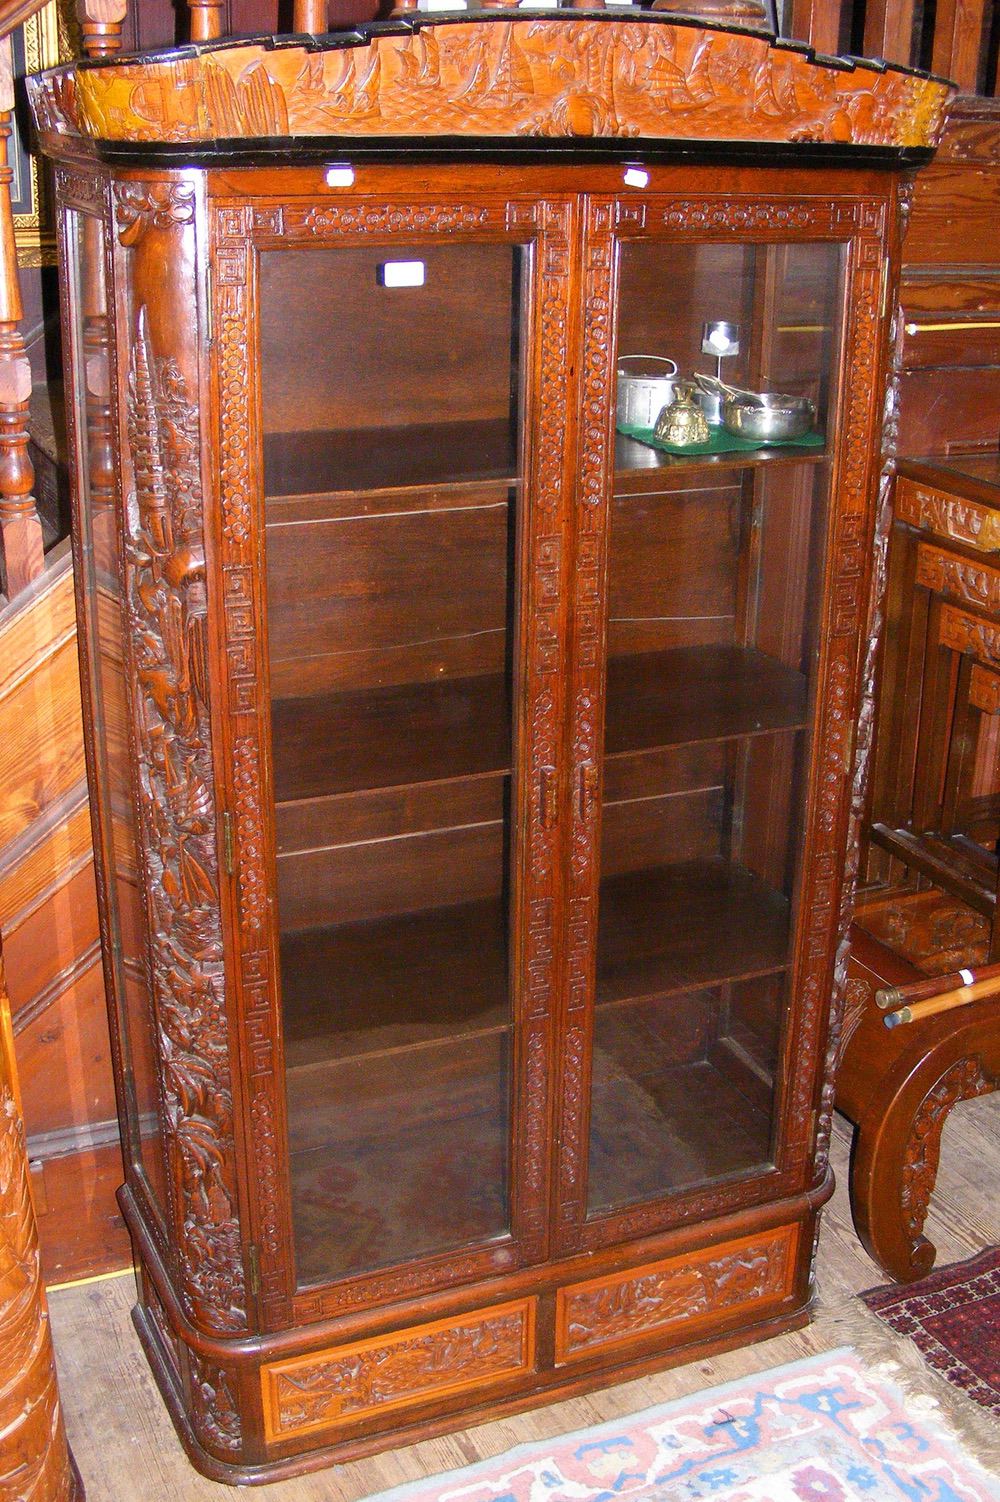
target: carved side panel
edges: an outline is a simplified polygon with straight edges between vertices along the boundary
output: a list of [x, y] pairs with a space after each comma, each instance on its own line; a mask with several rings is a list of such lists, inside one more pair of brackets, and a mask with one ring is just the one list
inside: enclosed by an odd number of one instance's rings
[[223, 1457], [238, 1455], [242, 1448], [242, 1429], [234, 1377], [227, 1371], [189, 1352], [188, 1359], [192, 1408], [195, 1426], [200, 1442]]
[[[179, 1292], [188, 1315], [199, 1325], [233, 1332], [245, 1327], [245, 1296], [237, 1205], [231, 1081], [219, 894], [218, 839], [208, 698], [207, 605], [199, 415], [196, 395], [174, 357], [155, 348], [148, 311], [141, 304], [132, 317], [124, 408], [127, 443], [125, 573], [140, 798], [141, 836], [166, 1132], [173, 1168]], [[151, 184], [147, 193], [127, 185], [117, 205], [121, 241], [159, 259], [179, 251], [172, 235], [192, 232], [193, 195], [182, 185]]]
[[535, 1300], [527, 1299], [265, 1366], [262, 1371], [266, 1440], [270, 1443], [324, 1430], [333, 1431], [344, 1426], [431, 1400], [443, 1400], [470, 1390], [478, 1391], [530, 1372], [534, 1366]]
[[687, 1324], [701, 1323], [760, 1305], [752, 1317], [763, 1319], [767, 1306], [777, 1305], [792, 1292], [798, 1227], [785, 1227], [740, 1241], [669, 1259], [608, 1278], [590, 1280], [560, 1289], [557, 1294], [556, 1333], [556, 1362], [562, 1363], [647, 1336], [677, 1335]]
[[836, 1063], [840, 1061], [852, 1036], [860, 1025], [872, 1001], [873, 987], [869, 981], [860, 977], [855, 976], [848, 979], [846, 983], [844, 1008], [837, 1048]]

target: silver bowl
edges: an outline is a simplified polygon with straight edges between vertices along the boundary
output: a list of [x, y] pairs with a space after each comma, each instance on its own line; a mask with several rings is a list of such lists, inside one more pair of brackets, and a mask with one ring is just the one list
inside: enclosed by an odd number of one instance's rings
[[732, 434], [761, 444], [782, 442], [802, 436], [810, 430], [815, 420], [816, 408], [811, 399], [780, 393], [757, 393], [730, 386], [716, 378], [697, 373], [694, 379], [711, 400], [720, 402], [720, 414], [723, 427]]
[[741, 397], [727, 398], [722, 405], [722, 422], [727, 431], [742, 438], [762, 443], [787, 441], [804, 435], [811, 429], [815, 418], [815, 407], [811, 399], [788, 396], [787, 394], [755, 394], [751, 401]]

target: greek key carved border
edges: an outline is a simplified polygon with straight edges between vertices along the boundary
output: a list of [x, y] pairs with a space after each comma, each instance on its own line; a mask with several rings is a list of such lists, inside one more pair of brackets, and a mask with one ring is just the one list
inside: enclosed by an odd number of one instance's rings
[[265, 1327], [274, 1328], [290, 1319], [289, 1273], [285, 1251], [290, 1218], [284, 1176], [284, 1089], [278, 1076], [279, 1026], [270, 894], [272, 884], [264, 808], [262, 739], [266, 731], [260, 698], [261, 664], [260, 653], [261, 609], [256, 580], [255, 507], [251, 448], [255, 432], [251, 317], [247, 286], [251, 249], [251, 214], [245, 205], [214, 206], [211, 217], [213, 315], [216, 330], [215, 375], [219, 414], [219, 475], [222, 632], [226, 666], [227, 731], [231, 788], [234, 911], [239, 950], [236, 962], [245, 1071], [243, 1086], [251, 1149], [249, 1160], [255, 1191], [252, 1195], [258, 1283], [257, 1298]]
[[[846, 934], [853, 905], [858, 856], [858, 821], [866, 787], [872, 740], [875, 608], [882, 597], [889, 512], [887, 479], [879, 480], [884, 454], [894, 444], [896, 395], [890, 386], [884, 410], [876, 399], [885, 356], [886, 248], [882, 234], [873, 234], [870, 215], [864, 231], [852, 241], [849, 266], [853, 278], [843, 361], [851, 385], [831, 491], [840, 501], [829, 559], [830, 596], [825, 653], [818, 670], [826, 687], [816, 732], [816, 776], [811, 793], [814, 836], [811, 861], [804, 878], [816, 895], [805, 920], [804, 948], [799, 955], [802, 1004], [789, 1058], [816, 1058], [817, 1069], [798, 1068], [788, 1099], [791, 1156], [797, 1167], [812, 1155], [814, 1182], [827, 1173], [846, 978]], [[815, 1131], [809, 1130], [815, 1106]]]

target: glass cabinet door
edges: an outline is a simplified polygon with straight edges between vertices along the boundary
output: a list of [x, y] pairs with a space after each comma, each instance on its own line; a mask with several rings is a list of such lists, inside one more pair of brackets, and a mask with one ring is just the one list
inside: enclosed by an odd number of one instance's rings
[[530, 251], [515, 243], [397, 244], [263, 250], [259, 274], [266, 572], [282, 1019], [286, 1071], [291, 1207], [298, 1285], [314, 1285], [509, 1237], [516, 1232], [514, 982], [518, 856], [513, 823], [520, 793], [514, 760], [524, 669], [518, 603], [526, 529], [523, 425], [529, 378], [525, 339], [531, 301]]
[[[571, 1090], [564, 1097], [563, 1140], [578, 1139], [585, 1192], [576, 1204], [577, 1225], [661, 1201], [669, 1220], [669, 1198], [770, 1170], [774, 1164], [792, 976], [817, 671], [843, 284], [844, 247], [834, 243], [668, 242], [650, 237], [621, 240], [617, 262], [617, 370], [632, 376], [668, 371], [718, 373], [733, 387], [808, 398], [814, 408], [805, 433], [787, 445], [763, 445], [732, 434], [706, 399], [708, 429], [692, 447], [656, 445], [652, 416], [635, 415], [636, 384], [618, 382], [614, 473], [608, 509], [583, 498], [584, 551], [606, 569], [605, 655], [577, 646], [576, 696], [605, 697], [605, 716], [589, 743], [577, 725], [576, 820], [581, 833], [592, 829], [599, 883], [588, 891], [586, 869], [577, 869], [577, 900], [595, 917], [581, 965], [590, 967], [592, 1016], [570, 1006], [570, 1025], [589, 1033], [590, 1071], [574, 1133]], [[659, 356], [653, 367], [623, 356]]]

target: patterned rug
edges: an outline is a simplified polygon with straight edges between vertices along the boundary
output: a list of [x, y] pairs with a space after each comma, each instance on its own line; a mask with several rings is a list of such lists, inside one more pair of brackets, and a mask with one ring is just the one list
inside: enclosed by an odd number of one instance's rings
[[882, 1286], [860, 1295], [867, 1306], [894, 1331], [913, 1340], [928, 1364], [990, 1412], [1000, 1419], [1000, 1248], [990, 1248], [971, 1259], [936, 1270], [923, 1279], [910, 1284]]
[[916, 1417], [903, 1392], [846, 1347], [722, 1386], [598, 1427], [522, 1446], [474, 1466], [396, 1488], [371, 1502], [643, 1502], [961, 1502], [999, 1502], [1000, 1484], [963, 1452], [952, 1434], [924, 1412]]

